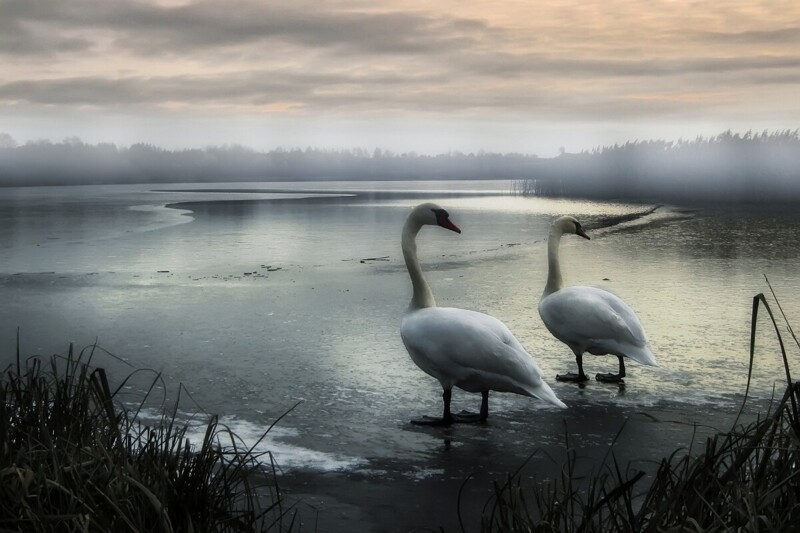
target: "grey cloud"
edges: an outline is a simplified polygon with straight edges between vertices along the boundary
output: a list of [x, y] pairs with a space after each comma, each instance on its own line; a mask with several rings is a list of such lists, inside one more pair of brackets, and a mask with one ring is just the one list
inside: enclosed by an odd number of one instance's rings
[[[795, 84], [800, 57], [795, 51], [785, 56], [701, 57], [668, 60], [579, 57], [554, 58], [544, 53], [512, 53], [488, 49], [490, 43], [512, 42], [511, 33], [472, 19], [431, 17], [421, 13], [336, 11], [324, 3], [202, 2], [176, 7], [161, 7], [139, 2], [96, 0], [45, 1], [41, 0], [3, 0], [0, 21], [0, 53], [50, 55], [55, 48], [63, 53], [92, 47], [91, 36], [98, 31], [114, 35], [116, 50], [136, 54], [175, 54], [220, 69], [224, 53], [263, 56], [261, 71], [180, 76], [106, 78], [101, 76], [38, 80], [19, 80], [0, 84], [0, 100], [6, 104], [83, 105], [100, 107], [157, 106], [172, 102], [237, 106], [292, 102], [309, 109], [360, 111], [405, 110], [436, 112], [489, 109], [499, 112], [569, 110], [569, 114], [608, 115], [646, 107], [669, 114], [680, 103], [627, 101], [622, 94], [603, 102], [586, 94], [593, 91], [579, 90], [571, 99], [548, 86], [555, 77], [589, 88], [599, 80], [638, 85], [642, 90], [675, 87], [684, 82], [698, 89], [723, 80], [731, 84], [761, 82]], [[290, 61], [293, 56], [278, 55], [287, 46], [314, 51], [316, 70], [303, 63], [284, 69], [267, 68], [274, 59]], [[706, 39], [791, 39], [796, 29], [789, 28], [775, 32], [749, 32], [745, 34], [704, 34]], [[386, 63], [389, 73], [368, 66], [377, 53], [404, 57]], [[67, 37], [83, 30], [84, 38]], [[506, 87], [498, 92], [491, 85]]]
[[771, 72], [761, 76], [754, 80], [752, 80], [754, 84], [760, 85], [763, 84], [777, 84], [775, 85], [789, 84], [793, 85], [800, 84], [800, 71], [796, 70], [791, 71], [781, 71]]
[[145, 86], [142, 80], [116, 80], [101, 78], [70, 78], [53, 80], [23, 80], [0, 85], [0, 99], [10, 102], [23, 102], [48, 105], [91, 105], [102, 106], [115, 105], [124, 101], [130, 103], [140, 103], [144, 97], [142, 90]]
[[432, 76], [411, 78], [390, 74], [369, 77], [355, 82], [350, 76], [334, 73], [304, 74], [262, 71], [211, 76], [182, 76], [151, 78], [134, 77], [115, 79], [81, 77], [52, 80], [23, 80], [0, 85], [0, 103], [66, 106], [85, 105], [118, 109], [135, 106], [158, 106], [174, 100], [191, 105], [263, 105], [288, 102], [297, 103], [308, 110], [323, 109], [330, 113], [339, 110], [368, 112], [378, 110], [412, 110], [426, 112], [447, 112], [480, 108], [509, 109], [542, 104], [544, 100], [542, 94], [521, 94], [498, 93], [490, 88], [465, 90], [459, 83], [445, 76]]
[[[797, 69], [800, 65], [800, 56], [704, 57], [672, 60], [587, 58], [577, 57], [556, 58], [538, 54], [514, 54], [485, 48], [486, 43], [501, 42], [511, 36], [503, 30], [473, 19], [432, 17], [416, 13], [379, 13], [334, 10], [324, 3], [264, 3], [250, 1], [222, 2], [205, 1], [176, 7], [157, 6], [138, 2], [109, 2], [105, 0], [72, 0], [68, 3], [37, 0], [8, 0], [4, 2], [0, 36], [0, 50], [7, 53], [48, 54], [57, 49], [63, 53], [89, 48], [91, 31], [106, 30], [113, 33], [117, 50], [146, 55], [179, 55], [219, 66], [226, 53], [252, 58], [263, 57], [263, 64], [286, 58], [277, 52], [287, 45], [315, 51], [318, 62], [328, 60], [330, 65], [348, 65], [351, 58], [367, 64], [375, 54], [405, 55], [411, 61], [420, 61], [409, 68], [410, 73], [433, 71], [471, 81], [469, 77], [494, 79], [537, 77], [555, 75], [575, 80], [622, 77], [708, 76], [740, 72]], [[738, 34], [704, 34], [708, 39], [788, 39], [798, 31], [794, 27], [772, 32], [750, 32]], [[56, 31], [39, 36], [28, 29], [31, 22], [74, 30], [85, 28], [86, 39], [71, 39]], [[108, 80], [101, 83], [111, 95], [117, 85], [129, 86], [131, 82], [119, 83]], [[358, 79], [349, 79], [351, 83], [374, 83]], [[144, 87], [142, 93], [153, 94], [152, 88]], [[336, 80], [332, 83], [344, 83], [349, 80]]]
[[[357, 80], [345, 74], [329, 73], [317, 73], [311, 74], [275, 71], [257, 71], [201, 76], [134, 77], [112, 79], [97, 77], [79, 77], [50, 80], [21, 80], [0, 85], [0, 101], [53, 105], [84, 105], [107, 106], [132, 105], [157, 105], [172, 101], [181, 101], [189, 104], [214, 103], [259, 105], [280, 102], [306, 101], [310, 104], [326, 104], [373, 92], [386, 96], [403, 92], [404, 86], [442, 82], [444, 78], [430, 77], [406, 78], [391, 74], [383, 74]], [[338, 89], [343, 89], [340, 94], [325, 95]]]
[[762, 30], [738, 32], [701, 32], [695, 35], [700, 40], [726, 44], [740, 44], [751, 45], [768, 44], [772, 45], [779, 44], [784, 44], [794, 46], [800, 45], [800, 27], [788, 27], [769, 30]]
[[0, 12], [0, 51], [17, 56], [42, 55], [49, 55], [84, 51], [91, 47], [92, 43], [89, 39], [64, 36], [47, 27], [33, 28], [14, 16], [3, 7]]
[[800, 55], [782, 56], [752, 56], [729, 58], [704, 57], [693, 59], [666, 60], [638, 59], [626, 60], [604, 59], [554, 59], [532, 54], [506, 54], [502, 53], [484, 54], [467, 53], [451, 59], [455, 62], [460, 62], [462, 67], [476, 75], [487, 76], [519, 76], [547, 74], [551, 75], [600, 78], [621, 77], [640, 77], [691, 74], [728, 73], [752, 70], [795, 69], [800, 68]]
[[[202, 75], [106, 78], [97, 76], [15, 81], [0, 85], [0, 101], [9, 104], [57, 105], [62, 106], [78, 105], [113, 108], [160, 106], [174, 101], [189, 105], [243, 106], [291, 103], [307, 110], [366, 112], [381, 110], [412, 110], [424, 112], [453, 112], [489, 108], [497, 112], [550, 108], [595, 116], [594, 106], [599, 106], [602, 114], [618, 113], [624, 115], [627, 110], [648, 106], [656, 110], [690, 105], [683, 103], [626, 101], [623, 91], [609, 101], [598, 102], [599, 94], [590, 88], [601, 77], [621, 76], [622, 87], [639, 92], [651, 90], [658, 92], [676, 88], [681, 92], [705, 87], [709, 74], [731, 87], [755, 83], [797, 84], [794, 66], [800, 65], [800, 58], [753, 58], [735, 62], [718, 61], [712, 58], [700, 59], [688, 64], [678, 63], [659, 66], [638, 62], [621, 65], [605, 61], [552, 61], [533, 58], [470, 55], [468, 68], [458, 64], [459, 58], [453, 58], [452, 70], [436, 69], [408, 74], [401, 71], [362, 71], [355, 75], [346, 70], [333, 69], [304, 73], [295, 69], [270, 69]], [[582, 85], [583, 90], [562, 94], [550, 86], [548, 80], [565, 76]], [[511, 72], [520, 78], [516, 83], [497, 85], [494, 81]], [[636, 90], [624, 78], [635, 73]], [[752, 69], [762, 69], [754, 78]]]
[[[444, 23], [432, 19], [405, 13], [378, 14], [325, 12], [318, 9], [302, 10], [287, 8], [265, 10], [249, 4], [229, 5], [202, 4], [161, 13], [155, 20], [150, 12], [125, 14], [118, 20], [106, 20], [120, 32], [129, 32], [131, 24], [138, 24], [138, 28], [120, 40], [121, 44], [138, 51], [152, 51], [152, 41], [166, 45], [172, 50], [191, 51], [191, 50], [262, 43], [275, 39], [311, 48], [343, 47], [363, 53], [403, 53], [414, 54], [434, 49], [451, 48], [467, 44], [469, 38], [455, 34], [461, 25]], [[139, 39], [142, 34], [149, 36], [154, 41]]]
[[[33, 22], [58, 23], [62, 28], [107, 29], [117, 33], [116, 44], [121, 49], [140, 54], [193, 54], [221, 48], [248, 45], [265, 45], [264, 54], [269, 55], [269, 42], [276, 40], [313, 48], [339, 48], [364, 54], [415, 54], [465, 47], [475, 42], [475, 34], [493, 31], [482, 22], [474, 20], [436, 18], [410, 13], [379, 13], [333, 10], [320, 3], [278, 3], [267, 5], [257, 2], [235, 2], [213, 3], [208, 1], [176, 7], [162, 7], [134, 2], [108, 2], [104, 0], [75, 0], [68, 2], [47, 2], [11, 0], [4, 9], [4, 16], [10, 25]], [[13, 52], [11, 47], [0, 44], [0, 51]], [[32, 39], [33, 35], [19, 35], [24, 39]]]
[[258, 103], [258, 95], [272, 94], [275, 102], [292, 94], [295, 98], [307, 95], [308, 91], [301, 88], [314, 85], [307, 82], [303, 85], [296, 80], [259, 80], [236, 78], [230, 76], [208, 77], [179, 76], [162, 78], [128, 78], [110, 79], [95, 77], [82, 77], [51, 80], [23, 80], [0, 85], [0, 99], [48, 105], [91, 105], [96, 106], [157, 105], [172, 101], [178, 101], [195, 104], [219, 101], [222, 94], [227, 103]]
[[263, 105], [286, 102], [300, 104], [306, 111], [323, 110], [330, 114], [340, 110], [348, 114], [355, 112], [368, 113], [375, 111], [410, 111], [429, 113], [458, 113], [489, 109], [499, 116], [505, 113], [534, 112], [540, 116], [553, 116], [566, 110], [582, 117], [599, 117], [611, 114], [632, 115], [650, 110], [660, 114], [668, 114], [689, 107], [685, 102], [643, 102], [620, 96], [608, 99], [595, 94], [561, 94], [543, 84], [529, 90], [497, 90], [493, 85], [464, 87], [460, 80], [439, 76], [411, 79], [391, 74], [373, 77], [355, 83], [347, 76], [334, 73], [303, 74], [262, 71], [214, 76], [187, 76], [109, 79], [86, 77], [51, 80], [18, 81], [0, 85], [0, 101], [22, 104], [68, 106], [82, 105], [112, 108], [122, 111], [126, 108], [159, 106], [171, 101], [178, 101], [192, 105]]

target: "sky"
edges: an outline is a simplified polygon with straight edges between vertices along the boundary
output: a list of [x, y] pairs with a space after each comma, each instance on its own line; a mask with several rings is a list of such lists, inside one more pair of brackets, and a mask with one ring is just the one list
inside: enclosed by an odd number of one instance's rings
[[426, 154], [460, 151], [520, 152], [547, 156], [638, 139], [688, 139], [726, 131], [793, 129], [800, 126], [800, 1], [783, 1], [496, 1], [362, 1], [0, 0], [0, 129], [19, 142], [77, 136], [89, 143], [112, 142], [122, 145], [146, 142], [173, 149], [237, 143], [259, 150], [300, 147], [385, 149]]

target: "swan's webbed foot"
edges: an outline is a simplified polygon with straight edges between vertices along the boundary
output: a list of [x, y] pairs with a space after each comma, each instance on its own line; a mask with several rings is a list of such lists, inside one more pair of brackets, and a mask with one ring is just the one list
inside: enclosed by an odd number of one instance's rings
[[622, 356], [618, 356], [619, 364], [619, 371], [617, 374], [605, 373], [600, 373], [596, 374], [596, 380], [605, 383], [614, 383], [622, 385], [625, 383], [623, 379], [626, 375], [624, 361]]
[[445, 427], [455, 423], [475, 423], [484, 422], [486, 419], [481, 414], [467, 411], [461, 411], [461, 412], [453, 414], [448, 418], [444, 418], [424, 416], [420, 419], [411, 420], [411, 423], [415, 425], [419, 425], [439, 427]]
[[476, 413], [469, 411], [463, 410], [460, 412], [452, 415], [453, 417], [453, 422], [460, 423], [474, 423], [483, 422], [486, 420], [486, 416], [480, 413]]
[[411, 420], [411, 423], [415, 425], [419, 425], [439, 427], [445, 427], [455, 423], [478, 423], [486, 421], [486, 417], [480, 413], [476, 413], [464, 410], [460, 411], [462, 412], [452, 414], [447, 418], [424, 416], [420, 419]]
[[450, 410], [451, 400], [451, 389], [445, 389], [442, 394], [444, 403], [443, 416], [440, 418], [425, 416], [421, 419], [412, 420], [411, 423], [416, 425], [437, 426], [448, 426], [454, 423], [469, 423], [484, 422], [488, 417], [488, 391], [482, 391], [482, 401], [479, 414], [464, 410], [453, 415]]
[[455, 421], [452, 416], [448, 419], [449, 418], [436, 417], [424, 416], [420, 419], [411, 420], [411, 424], [417, 425], [439, 427], [445, 427], [451, 425]]
[[625, 383], [623, 378], [620, 374], [602, 373], [597, 373], [595, 377], [597, 381], [605, 383], [611, 383], [624, 384]]
[[565, 382], [569, 382], [582, 383], [588, 381], [588, 377], [582, 372], [577, 374], [575, 373], [560, 374], [555, 377], [557, 381]]

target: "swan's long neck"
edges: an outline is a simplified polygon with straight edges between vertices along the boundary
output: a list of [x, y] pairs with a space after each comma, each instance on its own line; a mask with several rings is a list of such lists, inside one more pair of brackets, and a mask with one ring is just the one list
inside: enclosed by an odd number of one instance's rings
[[548, 276], [546, 285], [543, 293], [543, 297], [553, 293], [559, 290], [563, 287], [563, 282], [559, 260], [559, 247], [561, 238], [563, 231], [559, 228], [554, 227], [551, 231], [548, 240]]
[[417, 257], [417, 251], [415, 239], [417, 234], [422, 226], [409, 218], [403, 227], [401, 244], [406, 266], [410, 276], [413, 288], [413, 294], [411, 302], [409, 305], [409, 310], [419, 309], [436, 306], [432, 292], [422, 273], [422, 270]]

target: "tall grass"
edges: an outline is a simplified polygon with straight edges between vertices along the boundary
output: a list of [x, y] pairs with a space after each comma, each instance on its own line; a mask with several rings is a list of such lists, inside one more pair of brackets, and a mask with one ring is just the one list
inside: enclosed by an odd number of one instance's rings
[[[762, 293], [753, 298], [748, 386], [742, 406], [746, 403], [753, 366], [758, 312], [762, 306], [768, 313], [779, 341], [786, 378], [786, 388], [780, 400], [767, 414], [750, 424], [740, 424], [738, 415], [730, 431], [707, 438], [701, 454], [675, 452], [661, 461], [655, 473], [650, 478], [641, 470], [621, 468], [611, 447], [602, 467], [584, 481], [576, 475], [576, 452], [568, 446], [568, 456], [560, 478], [533, 489], [523, 487], [518, 475], [510, 475], [505, 483], [495, 485], [494, 495], [483, 511], [481, 531], [557, 532], [754, 531], [797, 531], [800, 525], [800, 383], [792, 380], [788, 357], [774, 313]], [[799, 349], [800, 344], [775, 297], [787, 328]]]
[[[75, 353], [71, 345], [66, 355], [20, 360], [18, 340], [17, 361], [4, 371], [0, 386], [0, 530], [34, 532], [217, 532], [288, 531], [296, 528], [294, 509], [285, 507], [275, 481], [272, 458], [256, 454], [250, 449], [235, 446], [239, 440], [212, 417], [202, 442], [189, 442], [185, 436], [187, 427], [175, 423], [175, 412], [163, 415], [159, 424], [144, 425], [117, 400], [121, 386], [112, 392], [105, 370], [90, 366], [96, 345]], [[235, 444], [232, 450], [219, 444], [222, 438]]]

